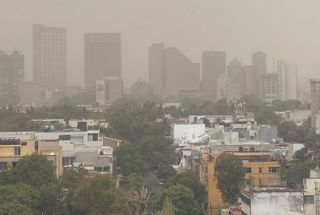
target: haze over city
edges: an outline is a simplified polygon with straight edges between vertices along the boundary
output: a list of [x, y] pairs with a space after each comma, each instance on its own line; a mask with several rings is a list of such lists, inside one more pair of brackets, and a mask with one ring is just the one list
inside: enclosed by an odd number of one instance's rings
[[160, 1], [140, 0], [136, 1], [100, 0], [65, 0], [12, 0], [3, 2], [0, 11], [0, 23], [2, 27], [0, 38], [0, 44], [1, 50], [9, 52], [16, 50], [25, 55], [25, 80], [32, 80], [32, 24], [43, 24], [47, 26], [64, 27], [67, 31], [67, 63], [68, 83], [78, 83], [84, 86], [84, 55], [83, 34], [87, 32], [121, 32], [122, 46], [122, 77], [124, 81], [125, 89], [138, 79], [148, 80], [148, 48], [154, 43], [164, 42], [167, 47], [176, 47], [194, 62], [201, 63], [201, 55], [204, 50], [224, 50], [227, 54], [227, 64], [234, 58], [238, 58], [243, 64], [251, 64], [252, 52], [261, 51], [267, 53], [268, 63], [268, 73], [273, 71], [272, 64], [274, 60], [283, 59], [298, 65], [298, 79], [301, 90], [309, 92], [308, 78], [319, 78], [320, 63], [318, 59], [320, 47], [320, 3], [315, 0], [302, 1], [298, 0], [244, 0], [240, 1], [230, 0], [204, 0], [200, 1], [184, 0], [164, 0]]
[[0, 8], [0, 215], [95, 215], [320, 215], [320, 12], [320, 0], [107, 0], [2, 0]]

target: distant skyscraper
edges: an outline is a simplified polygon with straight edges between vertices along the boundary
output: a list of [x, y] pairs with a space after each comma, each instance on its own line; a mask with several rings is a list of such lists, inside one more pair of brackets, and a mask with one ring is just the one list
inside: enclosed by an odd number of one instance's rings
[[162, 93], [164, 86], [164, 77], [165, 79], [164, 72], [164, 44], [160, 43], [162, 44], [153, 44], [149, 49], [149, 83], [153, 85], [154, 89], [156, 95], [162, 95]]
[[165, 48], [165, 69], [164, 67], [165, 74], [165, 91], [167, 96], [178, 95], [180, 91], [191, 90], [200, 91], [200, 64], [194, 63], [189, 60], [185, 55], [175, 48]]
[[277, 66], [277, 70], [279, 78], [279, 99], [284, 101], [287, 100], [287, 76], [288, 72], [287, 63], [284, 61], [278, 61]]
[[268, 102], [273, 102], [271, 101], [279, 99], [279, 94], [278, 96], [279, 88], [279, 83], [278, 74], [276, 73], [266, 73], [260, 77], [260, 91], [259, 89], [261, 99]]
[[204, 51], [202, 55], [202, 90], [204, 95], [207, 99], [216, 100], [217, 98], [217, 82], [218, 78], [220, 75], [224, 75], [226, 72], [226, 52], [222, 51]]
[[66, 32], [65, 28], [50, 27], [46, 27], [42, 25], [36, 24], [33, 27], [33, 79], [35, 83], [49, 87], [49, 89], [57, 89], [61, 92], [64, 92], [67, 82], [66, 61]]
[[227, 94], [227, 90], [226, 85], [227, 87], [227, 80], [226, 75], [220, 75], [217, 80], [217, 95], [216, 100], [219, 100], [226, 99]]
[[257, 52], [253, 54], [252, 59], [252, 64], [254, 68], [254, 69], [258, 75], [259, 76], [263, 75], [267, 73], [267, 58], [265, 53], [263, 52]]
[[278, 61], [277, 68], [279, 79], [279, 99], [284, 100], [282, 101], [289, 100], [297, 100], [298, 95], [297, 88], [297, 66], [294, 64], [287, 64], [285, 61], [281, 60], [283, 61]]
[[297, 65], [295, 64], [288, 64], [287, 84], [287, 99], [290, 100], [298, 100], [298, 91], [297, 74]]
[[245, 75], [245, 90], [244, 94], [247, 95], [254, 95], [258, 96], [258, 95], [257, 89], [259, 88], [259, 83], [257, 77], [257, 75], [252, 65], [247, 65], [243, 67]]
[[227, 72], [227, 80], [228, 84], [226, 85], [230, 86], [234, 84], [235, 84], [239, 85], [240, 93], [239, 91], [240, 97], [244, 95], [245, 91], [246, 80], [244, 68], [242, 67], [241, 62], [237, 59], [233, 59], [228, 67]]
[[6, 54], [2, 52], [0, 52], [0, 106], [3, 105], [13, 105], [18, 103], [19, 101], [19, 85], [23, 83], [24, 79], [24, 56], [15, 51], [11, 54]]
[[312, 128], [316, 128], [316, 123], [317, 119], [319, 120], [320, 101], [320, 79], [312, 79], [310, 80], [311, 88], [311, 126]]
[[94, 89], [96, 82], [96, 80], [100, 80], [106, 77], [121, 77], [121, 37], [120, 33], [87, 33], [84, 35], [85, 57], [85, 85], [86, 89]]
[[260, 92], [259, 93], [260, 87], [259, 85], [261, 84], [260, 82], [261, 76], [267, 73], [267, 57], [265, 53], [263, 52], [257, 52], [252, 55], [252, 64], [254, 72], [255, 72], [257, 83], [255, 92], [256, 92], [255, 96], [259, 96]]
[[194, 63], [190, 61], [187, 57], [176, 48], [164, 48], [164, 44], [153, 44], [149, 50], [149, 75], [150, 83], [154, 86], [156, 94], [160, 94], [165, 97], [168, 96], [186, 95], [190, 94], [191, 95], [199, 94], [200, 90], [200, 64]]

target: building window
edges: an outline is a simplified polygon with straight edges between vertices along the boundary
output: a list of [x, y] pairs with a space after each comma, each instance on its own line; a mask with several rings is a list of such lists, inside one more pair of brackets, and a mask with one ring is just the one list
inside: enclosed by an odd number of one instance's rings
[[279, 173], [280, 172], [280, 168], [278, 167], [269, 167], [269, 173]]
[[0, 171], [6, 171], [7, 169], [7, 162], [0, 162]]
[[27, 142], [22, 142], [21, 145], [23, 146], [27, 146]]
[[38, 141], [35, 141], [35, 150], [38, 150]]
[[263, 168], [259, 167], [259, 173], [262, 173], [262, 169]]
[[103, 171], [103, 168], [101, 167], [94, 167], [94, 171], [101, 172]]
[[88, 141], [98, 141], [98, 134], [92, 133], [90, 134], [88, 134]]
[[21, 155], [21, 151], [20, 147], [14, 147], [14, 155]]
[[17, 164], [17, 162], [12, 162], [12, 167], [15, 168]]
[[59, 140], [71, 140], [71, 135], [59, 135]]
[[304, 203], [307, 204], [314, 204], [314, 196], [312, 195], [308, 195], [310, 196], [304, 196]]
[[246, 173], [252, 173], [252, 168], [246, 168]]
[[73, 165], [74, 161], [75, 161], [75, 157], [64, 157], [62, 158], [63, 166], [69, 166]]

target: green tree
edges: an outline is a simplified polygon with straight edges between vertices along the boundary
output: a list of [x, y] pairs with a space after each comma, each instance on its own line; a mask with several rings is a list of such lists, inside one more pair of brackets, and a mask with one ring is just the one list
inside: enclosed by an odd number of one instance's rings
[[240, 190], [245, 180], [245, 169], [243, 166], [241, 161], [237, 156], [230, 154], [223, 153], [223, 154], [218, 157], [215, 164], [215, 175], [217, 179], [217, 186], [218, 188], [221, 192], [224, 200], [233, 203], [237, 200], [238, 195], [240, 194]]
[[117, 164], [120, 168], [121, 172], [124, 176], [127, 176], [131, 174], [135, 174], [142, 175], [145, 173], [145, 169], [143, 160], [136, 146], [130, 143], [123, 143], [116, 149], [115, 154], [117, 160]]
[[199, 201], [200, 203], [204, 203], [206, 201], [207, 193], [205, 189], [205, 186], [200, 183], [199, 178], [195, 171], [191, 170], [184, 172], [176, 175], [170, 179], [171, 180], [167, 183], [178, 184], [184, 185], [193, 191], [195, 195], [195, 199]]
[[97, 175], [86, 183], [82, 183], [76, 190], [73, 200], [71, 204], [72, 208], [72, 214], [83, 215], [102, 215], [107, 213], [111, 215], [128, 215], [129, 211], [127, 195], [120, 189], [116, 188], [114, 179], [108, 175]]
[[20, 182], [23, 183], [28, 184], [37, 188], [39, 188], [44, 185], [46, 185], [52, 183], [57, 183], [57, 178], [55, 174], [55, 169], [51, 162], [47, 160], [46, 156], [40, 155], [33, 155], [29, 156], [26, 156], [20, 159], [17, 163], [16, 167], [13, 168], [11, 173], [9, 172], [8, 174], [12, 174], [13, 177], [9, 177], [14, 181], [8, 181], [8, 183], [16, 183]]
[[64, 173], [61, 179], [61, 185], [64, 191], [63, 195], [64, 197], [61, 202], [61, 206], [65, 215], [70, 214], [72, 214], [73, 210], [72, 205], [73, 198], [74, 200], [76, 190], [83, 184], [85, 183], [85, 179], [87, 176], [87, 172], [82, 168], [72, 168], [64, 171]]
[[[7, 203], [14, 203], [20, 204], [16, 207], [22, 207], [22, 206], [26, 207], [28, 212], [29, 209], [32, 210], [32, 214], [37, 214], [39, 213], [40, 205], [40, 192], [32, 187], [32, 186], [24, 184], [11, 184], [7, 185], [0, 185], [0, 205], [3, 205]], [[11, 204], [7, 205], [10, 209], [9, 205]]]
[[32, 209], [26, 206], [16, 202], [5, 202], [0, 204], [0, 215], [34, 215]]
[[1, 181], [5, 184], [17, 184], [21, 183], [32, 186], [35, 189], [40, 193], [39, 206], [39, 211], [43, 214], [51, 214], [58, 210], [59, 204], [59, 200], [61, 196], [61, 190], [57, 178], [55, 174], [55, 169], [52, 164], [52, 163], [48, 161], [46, 157], [42, 155], [30, 155], [22, 158], [17, 162], [16, 166], [4, 173]]
[[157, 176], [161, 179], [167, 180], [169, 178], [175, 175], [176, 173], [175, 169], [170, 164], [166, 163], [161, 163], [160, 162], [159, 167], [157, 171]]
[[188, 188], [187, 187], [180, 184], [175, 184], [177, 185], [171, 185], [165, 188], [162, 193], [161, 200], [161, 204], [163, 207], [166, 198], [168, 198], [172, 203], [175, 209], [175, 214], [178, 215], [199, 215], [201, 214], [201, 210], [198, 202], [195, 200], [193, 191]]
[[164, 201], [164, 203], [161, 211], [157, 211], [154, 215], [175, 215], [175, 209], [171, 201], [167, 198]]
[[300, 142], [302, 141], [304, 137], [302, 136], [300, 136], [300, 134], [298, 131], [298, 126], [292, 121], [285, 121], [281, 123], [280, 124], [278, 127], [279, 132], [279, 136], [283, 138], [285, 142]]
[[153, 197], [151, 190], [146, 186], [137, 186], [132, 192], [129, 196], [129, 205], [131, 209], [132, 215], [142, 215], [146, 210], [150, 204]]

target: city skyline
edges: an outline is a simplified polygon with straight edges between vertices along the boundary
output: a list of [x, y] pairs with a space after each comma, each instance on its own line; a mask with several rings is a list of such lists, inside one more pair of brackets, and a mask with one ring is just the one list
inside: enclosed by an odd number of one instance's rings
[[[32, 39], [30, 26], [35, 23], [40, 23], [50, 26], [59, 26], [67, 29], [68, 56], [68, 69], [69, 83], [74, 82], [84, 84], [84, 66], [79, 62], [84, 60], [83, 39], [83, 32], [120, 32], [123, 36], [123, 73], [124, 83], [128, 87], [139, 78], [146, 80], [148, 72], [147, 57], [148, 53], [147, 49], [152, 43], [163, 42], [169, 47], [176, 47], [194, 62], [200, 62], [202, 50], [223, 50], [227, 52], [227, 62], [236, 57], [244, 64], [249, 64], [251, 60], [251, 54], [257, 51], [264, 51], [269, 56], [268, 69], [272, 68], [272, 59], [285, 59], [289, 62], [297, 63], [298, 69], [301, 73], [297, 80], [301, 80], [307, 92], [309, 78], [319, 78], [318, 71], [320, 67], [317, 62], [316, 54], [320, 44], [312, 42], [312, 38], [318, 38], [319, 32], [308, 23], [314, 23], [318, 14], [319, 3], [313, 0], [303, 5], [297, 1], [270, 1], [266, 2], [247, 0], [239, 2], [231, 1], [205, 1], [201, 4], [190, 1], [178, 1], [172, 4], [172, 8], [180, 8], [172, 11], [166, 1], [156, 2], [141, 1], [137, 3], [112, 1], [108, 2], [95, 1], [88, 3], [84, 1], [73, 1], [56, 4], [58, 2], [32, 0], [32, 4], [15, 0], [4, 4], [1, 15], [3, 21], [7, 20], [8, 12], [18, 10], [17, 19], [12, 20], [12, 25], [6, 25], [0, 38], [0, 45], [1, 49], [9, 52], [15, 49], [23, 53], [26, 57], [26, 79], [31, 81], [32, 75], [32, 47], [30, 43]], [[231, 19], [226, 15], [231, 13], [237, 19]], [[41, 9], [36, 9], [31, 5], [39, 5]], [[306, 11], [303, 15], [299, 13], [300, 9]], [[242, 9], [249, 12], [244, 16]], [[193, 25], [186, 24], [192, 20]], [[177, 24], [185, 20], [181, 26]], [[145, 10], [138, 12], [141, 7]], [[26, 14], [34, 14], [27, 17]], [[288, 14], [283, 14], [284, 10]], [[91, 16], [94, 11], [95, 16]]]

